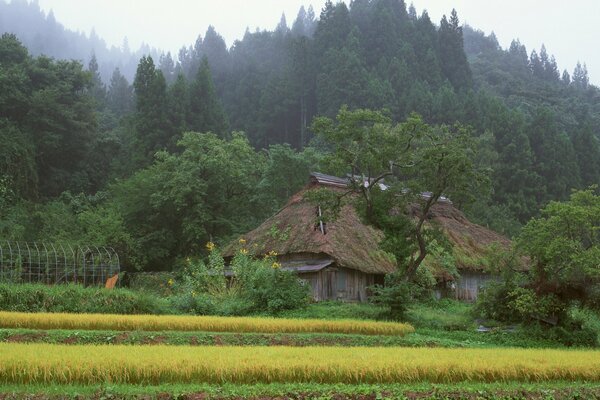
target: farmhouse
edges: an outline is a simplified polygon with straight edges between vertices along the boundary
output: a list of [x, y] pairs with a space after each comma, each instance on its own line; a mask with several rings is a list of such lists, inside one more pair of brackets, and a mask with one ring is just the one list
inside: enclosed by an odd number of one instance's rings
[[[344, 192], [349, 182], [345, 179], [313, 172], [307, 186], [292, 197], [281, 210], [258, 227], [241, 238], [245, 240], [244, 247], [253, 254], [262, 255], [274, 251], [283, 269], [294, 271], [310, 285], [315, 301], [330, 300], [365, 301], [369, 294], [368, 286], [383, 284], [385, 275], [396, 271], [396, 265], [393, 257], [379, 248], [383, 233], [363, 223], [352, 205], [344, 205], [336, 219], [328, 224], [321, 217], [320, 206], [304, 198], [307, 191], [316, 188], [326, 188], [333, 191]], [[436, 274], [440, 282], [440, 294], [455, 296], [460, 299], [471, 300], [476, 299], [478, 287], [490, 277], [483, 272], [479, 257], [493, 241], [506, 245], [507, 239], [483, 227], [470, 223], [460, 211], [453, 207], [451, 202], [446, 199], [432, 208], [430, 220], [439, 224], [446, 233], [454, 248], [462, 277], [454, 283], [454, 278], [442, 273]], [[237, 241], [223, 250], [225, 257], [232, 257], [239, 246]], [[447, 291], [453, 284], [456, 290]]]
[[437, 295], [442, 296], [453, 297], [459, 300], [472, 301], [476, 300], [480, 288], [493, 277], [485, 269], [485, 257], [491, 245], [495, 245], [507, 249], [511, 244], [509, 239], [485, 227], [470, 222], [463, 213], [449, 202], [440, 202], [434, 206], [430, 212], [429, 220], [442, 229], [446, 237], [452, 245], [454, 258], [459, 276], [453, 277], [441, 271], [436, 271], [434, 266], [434, 274], [439, 281]]

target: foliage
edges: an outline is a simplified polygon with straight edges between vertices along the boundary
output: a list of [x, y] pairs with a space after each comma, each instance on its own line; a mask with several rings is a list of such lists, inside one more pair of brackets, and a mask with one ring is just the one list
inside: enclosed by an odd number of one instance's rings
[[[353, 112], [342, 106], [335, 121], [324, 117], [315, 119], [313, 126], [316, 135], [324, 140], [332, 149], [324, 158], [333, 168], [349, 174], [350, 186], [348, 192], [357, 194], [361, 200], [357, 204], [368, 222], [384, 232], [386, 236], [381, 246], [394, 256], [406, 280], [414, 280], [421, 264], [428, 254], [428, 239], [425, 233], [425, 223], [432, 208], [444, 195], [450, 195], [455, 201], [466, 202], [476, 196], [486, 178], [486, 172], [475, 162], [477, 151], [477, 141], [472, 138], [469, 131], [461, 126], [429, 126], [418, 115], [411, 115], [406, 122], [393, 126], [390, 120], [381, 112], [360, 109]], [[398, 288], [398, 293], [408, 293], [408, 288]], [[388, 179], [382, 188], [383, 179]], [[410, 209], [406, 216], [403, 210]]]
[[125, 289], [86, 288], [78, 285], [58, 285], [52, 286], [28, 284], [0, 284], [0, 310], [21, 312], [88, 313], [133, 314], [161, 314], [170, 312], [166, 302], [156, 297], [146, 294]]
[[179, 144], [182, 152], [174, 154], [160, 152], [151, 166], [138, 172], [130, 178], [117, 183], [111, 188], [112, 204], [122, 216], [123, 220], [135, 243], [133, 248], [136, 266], [151, 269], [172, 265], [176, 256], [185, 257], [200, 253], [202, 244], [212, 240], [225, 240], [233, 234], [244, 232], [263, 215], [256, 212], [258, 206], [255, 202], [255, 195], [265, 159], [253, 150], [243, 134], [235, 133], [230, 140], [219, 139], [215, 134], [185, 133]]
[[[594, 194], [593, 188], [585, 191], [574, 192], [568, 202], [552, 202], [542, 210], [542, 216], [531, 221], [526, 225], [517, 242], [518, 249], [523, 253], [510, 252], [496, 253], [492, 257], [496, 260], [490, 264], [495, 266], [497, 271], [502, 271], [501, 280], [489, 284], [484, 292], [478, 297], [477, 310], [481, 315], [503, 321], [523, 321], [529, 323], [540, 322], [558, 325], [554, 330], [562, 342], [566, 342], [565, 337], [572, 336], [571, 340], [580, 343], [597, 343], [597, 329], [592, 312], [581, 305], [595, 307], [595, 292], [598, 286], [596, 265], [600, 265], [600, 260], [596, 255], [598, 247], [599, 207], [598, 196]], [[532, 266], [531, 271], [523, 271], [521, 254], [525, 254]]]
[[[94, 32], [88, 38], [63, 28], [51, 12], [46, 15], [37, 4], [0, 3], [3, 27], [17, 35], [4, 34], [0, 42], [0, 229], [2, 237], [47, 241], [83, 237], [81, 231], [90, 231], [89, 239], [117, 245], [128, 268], [171, 269], [177, 260], [199, 252], [199, 244], [211, 240], [223, 242], [251, 228], [280, 207], [303, 182], [303, 175], [319, 161], [318, 152], [332, 152], [330, 144], [316, 139], [312, 150], [302, 151], [314, 135], [308, 128], [312, 119], [321, 115], [332, 117], [346, 103], [350, 109], [383, 109], [363, 126], [352, 121], [336, 130], [346, 149], [361, 150], [360, 168], [386, 168], [396, 131], [386, 129], [418, 112], [431, 133], [414, 142], [416, 159], [431, 162], [450, 136], [454, 144], [473, 140], [476, 152], [470, 160], [479, 171], [492, 168], [491, 182], [477, 182], [464, 175], [464, 183], [483, 183], [482, 192], [470, 187], [460, 193], [445, 192], [473, 221], [512, 236], [549, 201], [566, 200], [572, 188], [581, 189], [600, 181], [600, 157], [598, 88], [591, 84], [585, 64], [578, 63], [572, 73], [558, 71], [557, 62], [545, 47], [529, 52], [518, 40], [503, 50], [495, 37], [462, 25], [455, 10], [436, 24], [425, 11], [419, 16], [403, 2], [376, 0], [339, 4], [327, 3], [318, 18], [311, 9], [299, 13], [290, 30], [284, 20], [274, 31], [247, 32], [230, 50], [213, 27], [177, 55], [159, 54], [148, 46], [132, 52], [125, 40], [121, 49], [108, 49]], [[229, 137], [227, 121], [232, 130], [246, 132], [253, 161], [239, 163], [249, 173], [235, 176], [239, 185], [220, 190], [216, 176], [226, 163], [210, 168], [172, 172], [185, 150], [177, 145], [186, 130], [213, 131], [220, 139]], [[65, 208], [55, 203], [68, 190], [73, 196], [109, 193], [82, 214], [80, 210]], [[436, 169], [395, 172], [395, 178], [429, 180]], [[356, 145], [352, 131], [381, 141], [381, 148]], [[410, 264], [410, 242], [396, 243], [397, 259]], [[239, 148], [213, 144], [233, 166]], [[409, 186], [415, 195], [435, 184]], [[205, 193], [207, 189], [219, 194], [213, 204]], [[469, 205], [462, 194], [471, 194], [475, 201]], [[390, 232], [389, 237], [405, 237], [405, 232]], [[459, 158], [448, 165], [464, 168]], [[87, 72], [80, 63], [66, 60], [86, 60]], [[594, 287], [585, 295], [591, 303]], [[175, 160], [167, 168], [165, 158]], [[101, 228], [88, 228], [97, 222]]]
[[[552, 202], [543, 209], [541, 217], [531, 220], [523, 229], [518, 241], [519, 246], [525, 254], [531, 257], [533, 267], [532, 274], [532, 283], [539, 295], [554, 294], [561, 297], [570, 296], [569, 291], [580, 289], [584, 301], [586, 297], [586, 290], [600, 278], [600, 197], [594, 193], [594, 188], [584, 191], [574, 192], [566, 203]], [[568, 297], [563, 300], [568, 301]]]
[[386, 313], [389, 318], [393, 320], [404, 320], [409, 306], [413, 303], [419, 288], [413, 283], [406, 281], [399, 273], [385, 275], [385, 286], [373, 286], [373, 295], [372, 300], [375, 304], [383, 306], [389, 310]]
[[309, 347], [305, 348], [269, 347], [110, 346], [110, 352], [106, 346], [72, 346], [41, 344], [12, 344], [0, 343], [0, 380], [5, 383], [84, 384], [107, 382], [136, 384], [205, 382], [210, 383], [248, 383], [293, 382], [332, 383], [407, 383], [508, 382], [554, 382], [563, 380], [597, 382], [599, 362], [596, 351], [585, 350], [517, 349], [460, 349], [364, 348], [359, 352], [352, 348]]
[[484, 383], [433, 384], [429, 383], [411, 384], [332, 384], [298, 383], [240, 384], [227, 383], [215, 384], [164, 384], [147, 386], [121, 384], [101, 385], [0, 385], [0, 393], [10, 393], [11, 399], [22, 399], [33, 393], [41, 400], [46, 400], [55, 395], [65, 399], [88, 398], [99, 396], [119, 400], [145, 396], [154, 397], [161, 395], [170, 398], [178, 396], [202, 396], [208, 400], [218, 400], [238, 398], [270, 398], [285, 397], [292, 398], [307, 395], [317, 399], [336, 399], [343, 400], [366, 397], [380, 399], [407, 399], [411, 396], [419, 396], [424, 400], [446, 400], [453, 397], [467, 398], [474, 397], [484, 400], [512, 400], [522, 398], [550, 398], [556, 400], [597, 399], [600, 395], [600, 386], [594, 383], [576, 382], [531, 383], [525, 384], [520, 382]]
[[282, 311], [300, 308], [307, 304], [309, 296], [309, 289], [293, 272], [282, 270], [280, 265], [276, 260], [274, 254], [268, 255], [261, 259], [255, 259], [248, 255], [247, 249], [243, 248], [233, 257], [229, 266], [232, 277], [228, 280], [225, 274], [225, 261], [213, 244], [209, 242], [209, 254], [207, 264], [188, 260], [188, 264], [181, 275], [181, 283], [176, 284], [174, 291], [181, 293], [174, 298], [175, 303], [182, 311], [200, 314], [235, 315], [243, 315], [251, 313], [265, 313], [271, 315], [276, 314]]
[[291, 318], [314, 319], [347, 319], [370, 320], [379, 320], [385, 309], [370, 303], [354, 303], [338, 301], [323, 301], [321, 302], [312, 303], [305, 307], [294, 310], [285, 311], [281, 313], [281, 317]]
[[[447, 299], [443, 299], [438, 301], [420, 302], [422, 303], [412, 305], [408, 308], [405, 319], [417, 328], [418, 332], [422, 329], [451, 332], [456, 331], [461, 331], [466, 332], [473, 331], [473, 319], [472, 306], [463, 302]], [[485, 338], [479, 337], [479, 341], [485, 341]]]

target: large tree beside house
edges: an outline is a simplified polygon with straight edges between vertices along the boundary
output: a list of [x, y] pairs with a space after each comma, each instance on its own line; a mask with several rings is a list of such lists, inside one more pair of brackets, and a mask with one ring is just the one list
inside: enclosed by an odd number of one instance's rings
[[[476, 163], [477, 142], [464, 126], [432, 126], [427, 124], [417, 115], [413, 114], [405, 122], [394, 125], [381, 111], [361, 110], [350, 111], [343, 106], [335, 120], [325, 117], [317, 118], [313, 124], [313, 132], [332, 148], [327, 158], [329, 165], [339, 173], [348, 174], [349, 184], [346, 192], [333, 196], [343, 197], [350, 193], [355, 193], [361, 201], [355, 202], [359, 212], [364, 215], [367, 223], [385, 232], [382, 247], [394, 255], [400, 272], [406, 281], [412, 281], [428, 253], [426, 223], [432, 207], [449, 195], [456, 199], [467, 200], [480, 190], [486, 180], [486, 170]], [[413, 208], [411, 213], [403, 212], [409, 208]]]

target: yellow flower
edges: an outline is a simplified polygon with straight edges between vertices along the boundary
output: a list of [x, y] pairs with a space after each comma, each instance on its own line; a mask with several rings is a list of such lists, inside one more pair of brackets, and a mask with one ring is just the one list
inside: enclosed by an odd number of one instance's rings
[[273, 262], [272, 267], [274, 269], [279, 269], [281, 266], [281, 264], [277, 262]]
[[191, 263], [191, 261], [190, 257], [187, 257], [186, 259], [186, 263], [189, 264]]
[[198, 294], [194, 291], [192, 291], [192, 297], [196, 297], [197, 295]]
[[169, 279], [167, 283], [168, 283], [169, 286], [172, 286], [174, 283], [173, 279]]
[[209, 241], [206, 245], [206, 247], [209, 251], [213, 251], [215, 247], [216, 247], [214, 243]]
[[240, 238], [239, 241], [239, 243], [243, 245], [244, 244], [246, 244], [246, 240], [242, 238]]
[[245, 255], [248, 254], [248, 250], [244, 248], [243, 247], [240, 251], [240, 253]]
[[272, 252], [271, 250], [268, 254], [269, 257], [275, 257], [279, 254], [277, 252], [272, 250]]

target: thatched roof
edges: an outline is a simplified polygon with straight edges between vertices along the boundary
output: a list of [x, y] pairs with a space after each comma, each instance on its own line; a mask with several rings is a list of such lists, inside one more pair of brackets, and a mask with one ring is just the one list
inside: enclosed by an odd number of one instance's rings
[[[363, 223], [352, 205], [345, 205], [335, 220], [327, 224], [325, 235], [318, 227], [317, 208], [315, 204], [303, 198], [308, 191], [315, 188], [327, 188], [334, 191], [343, 191], [347, 184], [348, 179], [313, 173], [309, 185], [291, 198], [281, 210], [254, 230], [239, 238], [247, 241], [242, 245], [237, 241], [224, 248], [224, 257], [230, 257], [242, 246], [252, 254], [259, 256], [274, 251], [287, 263], [315, 260], [332, 260], [340, 266], [362, 271], [366, 273], [385, 274], [395, 271], [396, 267], [393, 257], [379, 248], [383, 233]], [[484, 268], [484, 258], [489, 248], [493, 243], [507, 249], [510, 245], [510, 240], [503, 236], [484, 227], [470, 222], [448, 199], [445, 198], [432, 207], [428, 220], [442, 229], [453, 246], [455, 260], [459, 269], [480, 270]], [[411, 212], [415, 213], [416, 204]]]
[[429, 215], [429, 220], [436, 226], [442, 229], [448, 239], [453, 247], [453, 253], [457, 268], [460, 270], [481, 270], [485, 269], [486, 258], [489, 251], [490, 247], [494, 245], [507, 250], [511, 246], [511, 241], [507, 238], [483, 226], [475, 224], [469, 221], [464, 214], [449, 202], [440, 202], [433, 206]]
[[[381, 232], [363, 223], [352, 205], [344, 206], [335, 220], [326, 225], [326, 234], [322, 233], [317, 224], [317, 206], [304, 198], [307, 191], [319, 185], [313, 183], [292, 197], [280, 211], [257, 228], [239, 238], [247, 241], [243, 245], [253, 255], [262, 255], [274, 251], [283, 259], [333, 259], [337, 265], [371, 274], [387, 274], [396, 270], [395, 262], [392, 256], [379, 249], [379, 243], [383, 236]], [[231, 256], [241, 244], [237, 241], [225, 248], [224, 253], [226, 257]], [[337, 190], [332, 184], [329, 190]]]

